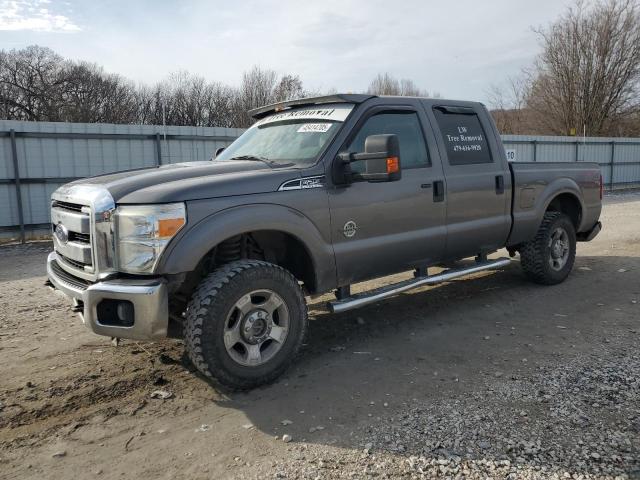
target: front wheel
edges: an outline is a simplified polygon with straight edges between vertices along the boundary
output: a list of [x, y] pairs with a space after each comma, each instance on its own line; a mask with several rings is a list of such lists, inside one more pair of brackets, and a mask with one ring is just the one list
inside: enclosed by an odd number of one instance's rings
[[540, 227], [534, 239], [523, 244], [519, 249], [522, 269], [527, 276], [535, 282], [546, 285], [552, 285], [560, 283], [565, 280], [571, 271], [575, 260], [576, 250], [576, 237], [575, 228], [569, 217], [559, 212], [546, 212]]
[[283, 268], [267, 262], [255, 260], [243, 260], [230, 263], [213, 272], [201, 282], [187, 308], [185, 335], [186, 351], [191, 361], [201, 373], [232, 389], [247, 389], [271, 382], [283, 373], [300, 349], [307, 329], [307, 309], [301, 289], [295, 278]]

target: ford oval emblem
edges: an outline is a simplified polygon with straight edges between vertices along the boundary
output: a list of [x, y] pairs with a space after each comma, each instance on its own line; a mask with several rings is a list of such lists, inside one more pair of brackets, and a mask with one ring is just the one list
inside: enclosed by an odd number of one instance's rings
[[357, 231], [357, 225], [354, 221], [350, 220], [346, 222], [343, 228], [343, 235], [348, 238], [350, 238], [354, 237]]
[[65, 226], [60, 223], [56, 225], [54, 233], [60, 243], [65, 244], [68, 242], [69, 238], [69, 232]]

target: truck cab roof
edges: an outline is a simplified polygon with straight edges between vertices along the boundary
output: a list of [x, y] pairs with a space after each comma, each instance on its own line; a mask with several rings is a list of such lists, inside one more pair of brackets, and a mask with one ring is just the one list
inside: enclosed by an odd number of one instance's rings
[[337, 94], [330, 95], [304, 98], [275, 103], [254, 109], [248, 112], [252, 118], [259, 119], [272, 113], [281, 111], [289, 108], [334, 103], [351, 103], [358, 104], [377, 96], [366, 94]]
[[251, 117], [255, 119], [260, 119], [271, 114], [292, 108], [326, 104], [345, 103], [360, 104], [372, 99], [379, 99], [383, 100], [396, 99], [415, 99], [428, 102], [435, 105], [442, 104], [449, 106], [472, 107], [470, 106], [484, 105], [479, 102], [452, 100], [438, 98], [418, 97], [396, 96], [361, 94], [348, 94], [339, 94], [302, 98], [275, 103], [254, 109], [248, 112]]

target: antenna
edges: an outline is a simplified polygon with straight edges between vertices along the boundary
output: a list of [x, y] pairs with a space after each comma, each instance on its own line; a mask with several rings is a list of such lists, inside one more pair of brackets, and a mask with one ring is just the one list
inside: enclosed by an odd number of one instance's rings
[[162, 112], [163, 132], [164, 148], [167, 153], [169, 159], [169, 163], [171, 163], [171, 157], [169, 153], [166, 135], [166, 116], [165, 105], [165, 101], [164, 96], [161, 101], [162, 107]]

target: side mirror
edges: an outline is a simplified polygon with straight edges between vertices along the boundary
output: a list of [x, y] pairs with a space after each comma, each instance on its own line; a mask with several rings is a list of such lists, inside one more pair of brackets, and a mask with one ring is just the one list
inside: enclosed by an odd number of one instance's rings
[[214, 159], [222, 153], [226, 148], [227, 147], [220, 147], [215, 150], [215, 152], [213, 158]]
[[[382, 134], [380, 135], [371, 135], [365, 139], [365, 152], [361, 153], [343, 153], [338, 156], [338, 161], [342, 162], [345, 180], [363, 180], [371, 182], [383, 182], [396, 181], [401, 178], [401, 168], [399, 143], [397, 135], [393, 134]], [[363, 173], [351, 172], [350, 163], [365, 161], [365, 168]]]

